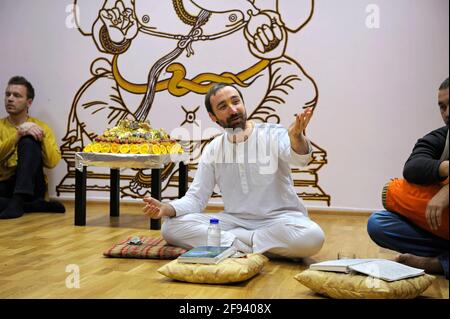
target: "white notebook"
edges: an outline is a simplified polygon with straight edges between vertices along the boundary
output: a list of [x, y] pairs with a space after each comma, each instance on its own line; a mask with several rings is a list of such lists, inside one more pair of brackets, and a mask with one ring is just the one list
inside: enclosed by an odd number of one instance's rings
[[349, 273], [349, 272], [353, 271], [377, 278], [387, 281], [393, 281], [418, 276], [425, 274], [424, 270], [408, 266], [394, 261], [383, 259], [341, 259], [339, 260], [330, 260], [310, 265], [310, 269], [315, 270], [341, 272]]

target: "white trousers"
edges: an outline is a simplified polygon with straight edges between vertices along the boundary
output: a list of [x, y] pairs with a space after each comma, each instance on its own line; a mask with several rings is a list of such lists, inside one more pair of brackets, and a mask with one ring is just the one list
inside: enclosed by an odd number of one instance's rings
[[240, 218], [234, 214], [224, 213], [216, 213], [212, 214], [202, 213], [189, 214], [172, 218], [166, 218], [163, 222], [161, 230], [162, 236], [169, 244], [189, 249], [193, 247], [206, 245], [207, 231], [210, 217], [218, 218], [221, 229], [221, 246], [231, 246], [236, 238], [252, 247], [254, 253], [266, 253], [277, 256], [291, 258], [300, 258], [315, 255], [321, 248], [324, 241], [324, 234], [320, 226], [303, 214], [290, 212], [268, 219], [246, 219]]

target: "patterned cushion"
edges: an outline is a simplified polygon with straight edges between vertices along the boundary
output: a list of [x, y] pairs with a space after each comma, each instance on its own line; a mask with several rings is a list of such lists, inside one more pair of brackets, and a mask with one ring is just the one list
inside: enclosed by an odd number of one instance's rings
[[363, 275], [340, 273], [312, 270], [308, 269], [296, 275], [294, 278], [307, 287], [319, 294], [329, 297], [339, 299], [409, 299], [416, 298], [428, 288], [436, 277], [430, 275], [426, 275], [389, 282]]
[[180, 255], [187, 251], [187, 250], [180, 247], [170, 246], [161, 236], [154, 238], [155, 237], [138, 236], [142, 242], [142, 245], [128, 244], [129, 241], [137, 236], [131, 236], [120, 242], [104, 252], [103, 255], [107, 257], [130, 258], [166, 259], [175, 259]]
[[260, 273], [268, 259], [267, 257], [259, 254], [250, 254], [243, 258], [228, 258], [218, 264], [211, 265], [205, 264], [196, 264], [180, 263], [176, 260], [172, 261], [158, 269], [158, 272], [165, 276], [176, 280], [195, 283], [221, 284], [239, 282], [247, 280]]

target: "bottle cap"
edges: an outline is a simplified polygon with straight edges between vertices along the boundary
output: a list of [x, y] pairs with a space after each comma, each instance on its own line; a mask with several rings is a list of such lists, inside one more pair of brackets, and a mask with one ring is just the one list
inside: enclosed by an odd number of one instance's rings
[[210, 220], [210, 224], [218, 224], [219, 222], [219, 220], [215, 218], [211, 218]]

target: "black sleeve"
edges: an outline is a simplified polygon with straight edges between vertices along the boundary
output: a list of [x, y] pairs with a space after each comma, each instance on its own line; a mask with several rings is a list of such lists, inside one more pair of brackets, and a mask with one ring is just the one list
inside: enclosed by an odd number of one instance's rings
[[403, 175], [406, 180], [412, 183], [419, 184], [429, 184], [439, 182], [446, 179], [439, 176], [439, 166], [441, 162], [440, 158], [444, 150], [448, 129], [447, 125], [441, 128], [433, 131], [417, 141], [410, 156], [404, 165]]

